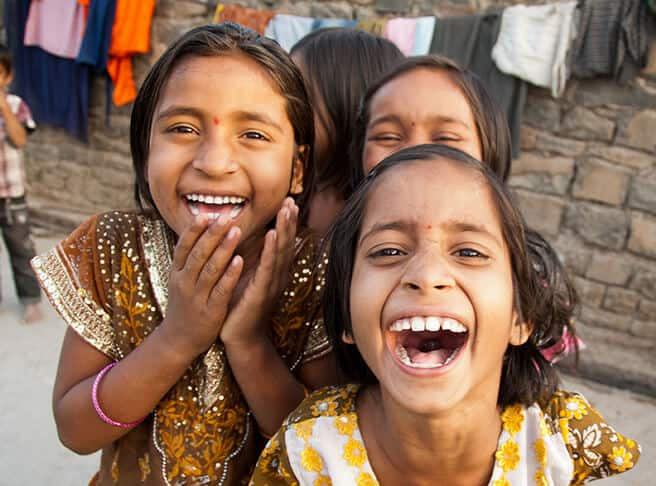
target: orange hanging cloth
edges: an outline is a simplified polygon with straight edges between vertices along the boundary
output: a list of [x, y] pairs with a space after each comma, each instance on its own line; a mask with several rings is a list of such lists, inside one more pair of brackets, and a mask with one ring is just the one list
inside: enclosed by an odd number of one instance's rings
[[150, 48], [150, 28], [156, 0], [117, 0], [115, 18], [112, 32], [107, 71], [113, 83], [113, 102], [117, 107], [131, 102], [136, 98], [136, 89], [133, 76], [131, 55], [147, 53]]
[[216, 9], [213, 21], [216, 23], [226, 21], [231, 21], [240, 24], [257, 32], [261, 35], [264, 35], [265, 29], [275, 13], [271, 11], [258, 10], [237, 5], [225, 5], [219, 4]]

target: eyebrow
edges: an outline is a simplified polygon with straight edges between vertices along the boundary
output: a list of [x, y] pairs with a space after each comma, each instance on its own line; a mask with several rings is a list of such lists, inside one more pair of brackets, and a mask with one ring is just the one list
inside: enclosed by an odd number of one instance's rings
[[284, 130], [281, 125], [276, 122], [275, 120], [265, 113], [259, 112], [242, 110], [235, 112], [230, 116], [234, 117], [240, 121], [249, 121], [261, 123], [272, 127], [281, 133], [284, 133]]
[[368, 123], [368, 127], [373, 127], [380, 124], [388, 122], [398, 123], [400, 124], [401, 122], [400, 117], [395, 114], [389, 114], [374, 119], [372, 120]]
[[202, 118], [203, 115], [201, 111], [195, 108], [187, 106], [177, 105], [173, 105], [161, 111], [157, 114], [156, 121], [173, 116], [187, 115], [198, 118]]
[[[458, 118], [453, 117], [449, 116], [440, 115], [428, 116], [428, 121], [432, 123], [450, 123], [459, 125], [468, 129], [472, 128], [464, 121]], [[368, 126], [370, 128], [383, 123], [390, 122], [395, 123], [402, 124], [401, 117], [395, 114], [387, 114], [371, 120]]]
[[[460, 233], [469, 232], [481, 234], [489, 238], [497, 244], [500, 248], [504, 247], [503, 243], [492, 233], [486, 227], [482, 225], [470, 222], [458, 220], [449, 220], [441, 225], [448, 233]], [[389, 230], [394, 231], [407, 231], [417, 226], [417, 222], [391, 221], [392, 222], [375, 223], [371, 229], [361, 237], [358, 243], [358, 248], [368, 238], [373, 235], [380, 232]]]

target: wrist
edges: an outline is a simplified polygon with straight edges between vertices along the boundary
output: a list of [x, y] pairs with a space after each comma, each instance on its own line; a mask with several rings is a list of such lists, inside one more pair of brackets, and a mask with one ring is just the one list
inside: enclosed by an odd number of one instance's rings
[[244, 353], [251, 356], [260, 351], [271, 345], [269, 338], [264, 333], [258, 333], [258, 334], [221, 337], [222, 341], [227, 352], [237, 352]]
[[173, 330], [166, 317], [156, 329], [158, 338], [161, 343], [162, 351], [165, 356], [170, 356], [173, 361], [184, 363], [190, 363], [205, 350], [201, 349], [197, 345], [193, 343]]

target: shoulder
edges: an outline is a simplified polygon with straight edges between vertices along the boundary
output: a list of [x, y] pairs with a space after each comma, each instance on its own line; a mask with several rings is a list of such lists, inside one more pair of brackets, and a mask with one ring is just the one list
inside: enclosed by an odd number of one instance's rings
[[619, 432], [605, 420], [601, 413], [595, 408], [579, 393], [560, 390], [556, 392], [542, 407], [547, 425], [553, 433], [561, 436], [574, 464], [574, 480], [572, 484], [581, 484], [588, 479], [605, 477], [621, 473], [633, 468], [640, 455], [641, 449], [637, 443]]
[[355, 404], [360, 385], [348, 384], [350, 385], [340, 385], [328, 386], [317, 390], [308, 395], [304, 400], [289, 416], [285, 422], [284, 426], [288, 426], [309, 420], [325, 417], [333, 417], [347, 414], [355, 412]]

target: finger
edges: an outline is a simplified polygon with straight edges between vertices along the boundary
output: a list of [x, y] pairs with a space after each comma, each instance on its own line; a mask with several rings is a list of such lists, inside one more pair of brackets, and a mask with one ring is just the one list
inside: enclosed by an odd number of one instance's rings
[[207, 260], [202, 269], [198, 278], [196, 286], [196, 291], [200, 296], [209, 295], [212, 290], [224, 273], [228, 264], [233, 256], [241, 235], [241, 231], [237, 226], [232, 226], [229, 230], [225, 237]]
[[217, 247], [225, 237], [231, 226], [230, 217], [223, 215], [217, 219], [211, 222], [208, 226], [205, 232], [202, 233], [192, 248], [189, 252], [182, 271], [191, 282], [196, 283], [200, 273], [207, 262]]
[[172, 269], [177, 272], [183, 268], [191, 250], [200, 236], [206, 229], [209, 221], [205, 215], [200, 215], [195, 218], [191, 226], [182, 232], [175, 247], [173, 255], [173, 264]]
[[217, 314], [226, 310], [241, 275], [243, 268], [243, 260], [241, 256], [235, 255], [231, 260], [225, 271], [210, 293], [208, 301], [208, 307], [212, 313]]
[[261, 254], [260, 259], [253, 281], [253, 285], [255, 293], [262, 296], [263, 301], [268, 294], [270, 285], [273, 278], [274, 271], [276, 267], [276, 261], [277, 257], [276, 246], [277, 235], [275, 230], [269, 230], [265, 236], [265, 240], [264, 247]]
[[277, 221], [276, 229], [277, 233], [277, 250], [276, 268], [274, 272], [274, 278], [277, 281], [286, 277], [286, 273], [293, 258], [295, 245], [297, 226], [298, 208], [290, 197], [289, 203], [287, 208], [289, 212], [279, 221]]

